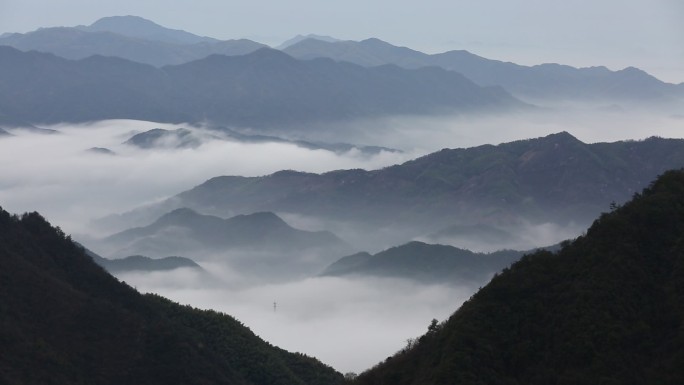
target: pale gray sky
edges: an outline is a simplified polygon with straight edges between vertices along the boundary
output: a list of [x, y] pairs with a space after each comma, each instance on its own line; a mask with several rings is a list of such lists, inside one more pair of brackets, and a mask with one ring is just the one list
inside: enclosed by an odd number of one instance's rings
[[376, 37], [392, 43], [432, 53], [455, 49], [466, 49], [481, 56], [524, 64], [555, 62], [577, 66], [605, 65], [614, 70], [634, 65], [670, 82], [684, 82], [684, 2], [680, 0], [579, 0], [567, 1], [545, 0], [425, 0], [421, 1], [355, 0], [340, 1], [302, 0], [279, 1], [269, 0], [231, 1], [221, 0], [127, 0], [109, 1], [87, 0], [0, 0], [0, 32], [26, 32], [41, 27], [89, 24], [101, 17], [116, 15], [135, 15], [147, 18], [165, 26], [223, 39], [248, 38], [274, 46], [297, 34], [313, 33], [354, 40]]

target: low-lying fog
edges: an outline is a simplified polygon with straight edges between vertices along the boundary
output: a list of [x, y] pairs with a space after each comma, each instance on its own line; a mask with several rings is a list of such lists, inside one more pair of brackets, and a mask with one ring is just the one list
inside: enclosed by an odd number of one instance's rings
[[402, 149], [419, 149], [423, 152], [433, 152], [443, 148], [464, 148], [487, 144], [497, 144], [530, 138], [542, 137], [554, 133], [566, 131], [585, 143], [610, 142], [630, 139], [639, 140], [654, 136], [669, 138], [684, 138], [684, 103], [678, 106], [659, 109], [631, 108], [611, 104], [598, 107], [594, 106], [570, 104], [552, 109], [543, 109], [536, 112], [503, 113], [501, 114], [430, 117], [420, 116], [398, 116], [361, 122], [354, 124], [331, 125], [331, 129], [312, 134], [315, 139], [330, 140], [341, 130], [348, 133], [348, 140], [363, 143], [381, 143], [386, 147]]
[[[400, 152], [383, 151], [376, 154], [366, 154], [356, 150], [340, 153], [305, 148], [285, 143], [248, 144], [222, 140], [210, 140], [194, 148], [142, 149], [122, 144], [134, 134], [154, 128], [174, 129], [187, 126], [122, 120], [50, 127], [60, 134], [46, 135], [20, 130], [9, 130], [14, 136], [0, 138], [0, 206], [11, 212], [38, 211], [68, 233], [92, 235], [89, 220], [164, 199], [219, 175], [262, 176], [285, 168], [313, 172], [353, 168], [375, 169], [402, 162], [442, 148], [466, 147], [489, 143], [494, 144], [566, 131], [586, 142], [638, 139], [654, 136], [684, 138], [684, 116], [664, 113], [629, 111], [615, 107], [602, 110], [578, 109], [560, 114], [549, 112], [481, 117], [400, 117], [335, 126], [332, 130], [308, 131], [309, 139], [382, 146], [404, 150]], [[223, 311], [236, 317], [269, 342], [287, 349], [313, 355], [341, 371], [362, 371], [403, 347], [407, 339], [423, 334], [432, 318], [443, 320], [477, 289], [473, 287], [422, 286], [399, 280], [350, 280], [334, 278], [312, 278], [293, 283], [238, 287], [218, 285], [206, 288], [203, 278], [182, 269], [173, 273], [128, 274], [120, 278], [144, 292], [156, 292], [183, 303]], [[203, 265], [210, 273], [228, 282], [232, 274], [214, 266]], [[110, 149], [115, 155], [87, 150], [94, 147]]]
[[360, 372], [383, 360], [405, 346], [407, 338], [415, 338], [425, 333], [432, 319], [444, 320], [475, 291], [476, 287], [454, 287], [438, 285], [420, 285], [405, 280], [381, 278], [364, 279], [314, 278], [292, 283], [260, 286], [240, 289], [220, 287], [198, 288], [202, 280], [198, 273], [186, 270], [178, 270], [168, 273], [126, 273], [118, 277], [140, 291], [158, 293], [181, 303], [224, 312], [233, 316], [247, 326], [256, 334], [273, 344], [290, 351], [296, 351], [311, 355], [342, 372]]
[[[11, 212], [38, 211], [70, 233], [89, 233], [89, 220], [163, 199], [199, 184], [212, 177], [223, 175], [255, 176], [268, 174], [284, 169], [317, 172], [351, 168], [378, 168], [402, 162], [417, 155], [413, 153], [384, 152], [374, 155], [361, 154], [357, 149], [340, 154], [324, 150], [313, 150], [286, 143], [243, 143], [221, 140], [210, 140], [195, 148], [170, 148], [144, 149], [122, 144], [134, 134], [156, 128], [174, 129], [187, 126], [178, 126], [148, 122], [115, 120], [82, 125], [65, 125], [48, 127], [57, 130], [59, 134], [39, 134], [21, 130], [11, 130], [15, 137], [0, 137], [0, 164], [4, 164], [0, 177], [0, 206]], [[95, 147], [113, 151], [114, 155], [87, 150]]]

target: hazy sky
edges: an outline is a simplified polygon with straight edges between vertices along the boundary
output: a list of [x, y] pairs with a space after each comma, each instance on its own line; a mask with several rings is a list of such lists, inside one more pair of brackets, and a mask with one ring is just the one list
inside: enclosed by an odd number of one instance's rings
[[344, 39], [357, 40], [374, 37], [427, 52], [437, 52], [454, 49], [466, 49], [485, 57], [527, 64], [556, 62], [578, 66], [605, 65], [612, 69], [634, 66], [644, 69], [662, 79], [676, 83], [684, 81], [684, 5], [681, 0], [614, 0], [592, 1], [586, 0], [564, 1], [532, 0], [479, 0], [370, 1], [351, 0], [340, 2], [306, 0], [272, 1], [181, 0], [172, 2], [157, 0], [121, 0], [115, 1], [77, 0], [0, 0], [0, 32], [26, 32], [41, 27], [89, 24], [101, 17], [115, 15], [139, 15], [165, 26], [223, 39], [248, 38], [268, 44], [276, 45], [297, 34], [315, 33]]

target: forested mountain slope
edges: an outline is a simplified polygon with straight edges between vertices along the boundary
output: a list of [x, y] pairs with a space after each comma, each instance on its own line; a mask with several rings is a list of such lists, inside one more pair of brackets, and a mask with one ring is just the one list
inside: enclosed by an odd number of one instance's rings
[[400, 352], [359, 377], [354, 384], [422, 384], [678, 384], [684, 381], [684, 170], [667, 172], [630, 202], [600, 217], [583, 236], [565, 245], [558, 253], [540, 252], [526, 256], [496, 277], [469, 300], [442, 325], [435, 325], [410, 348]]
[[93, 262], [83, 249], [35, 212], [15, 217], [0, 209], [0, 354], [0, 383], [5, 384], [219, 384], [335, 384], [340, 382], [342, 375], [312, 358], [287, 352], [269, 345], [232, 317], [212, 311], [203, 311], [180, 305], [154, 295], [143, 296], [125, 284], [118, 281]]

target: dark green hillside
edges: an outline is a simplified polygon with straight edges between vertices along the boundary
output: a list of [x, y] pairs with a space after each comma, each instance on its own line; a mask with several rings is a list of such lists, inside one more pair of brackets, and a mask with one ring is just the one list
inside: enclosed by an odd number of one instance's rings
[[181, 306], [156, 296], [144, 296], [109, 275], [58, 229], [53, 228], [37, 212], [16, 217], [0, 209], [0, 361], [0, 384], [184, 384], [336, 384], [342, 376], [330, 368], [311, 358], [278, 349], [261, 340], [232, 317], [211, 311], [203, 311]]
[[630, 202], [600, 217], [583, 236], [568, 244], [557, 253], [540, 252], [526, 256], [496, 277], [468, 301], [442, 325], [432, 329], [411, 348], [397, 354], [359, 377], [355, 383], [376, 385], [433, 384], [684, 384], [684, 170], [667, 172]]

